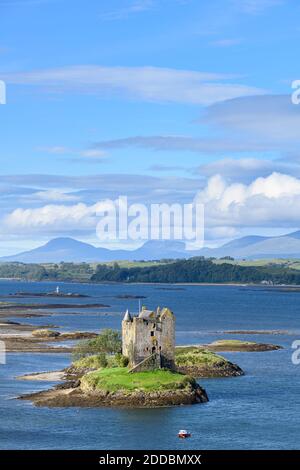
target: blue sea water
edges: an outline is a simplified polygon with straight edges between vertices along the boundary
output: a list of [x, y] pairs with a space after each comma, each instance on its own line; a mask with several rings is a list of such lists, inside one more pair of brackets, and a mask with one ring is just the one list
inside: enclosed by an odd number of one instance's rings
[[[300, 292], [283, 292], [268, 289], [231, 286], [189, 286], [137, 285], [108, 285], [72, 284], [60, 283], [61, 292], [78, 292], [91, 297], [76, 299], [60, 299], [58, 303], [102, 303], [111, 306], [103, 309], [59, 309], [51, 316], [15, 320], [37, 325], [48, 323], [56, 324], [61, 331], [74, 330], [97, 331], [106, 327], [119, 328], [124, 310], [128, 308], [134, 312], [138, 310], [138, 299], [117, 299], [118, 295], [141, 295], [147, 297], [142, 302], [153, 308], [158, 305], [171, 307], [176, 316], [176, 335], [178, 344], [196, 344], [223, 338], [243, 339], [274, 343], [284, 346], [283, 350], [260, 353], [223, 353], [227, 358], [239, 364], [246, 373], [244, 377], [200, 380], [211, 400], [206, 404], [170, 408], [129, 410], [104, 408], [92, 409], [77, 408], [61, 409], [36, 408], [29, 402], [14, 399], [21, 394], [48, 388], [52, 383], [19, 381], [14, 377], [27, 373], [62, 369], [71, 362], [67, 354], [48, 354], [14, 353], [8, 354], [6, 365], [0, 365], [0, 449], [164, 449], [299, 449], [300, 409], [300, 366], [292, 365], [293, 341], [300, 338]], [[57, 284], [0, 281], [1, 300], [20, 301], [5, 296], [18, 291], [43, 292], [53, 291]], [[281, 330], [285, 333], [274, 335], [232, 335], [223, 333], [229, 330]], [[193, 435], [189, 440], [178, 440], [177, 433], [180, 428], [188, 428]], [[52, 303], [53, 299], [32, 297], [25, 300], [29, 303], [34, 302]]]

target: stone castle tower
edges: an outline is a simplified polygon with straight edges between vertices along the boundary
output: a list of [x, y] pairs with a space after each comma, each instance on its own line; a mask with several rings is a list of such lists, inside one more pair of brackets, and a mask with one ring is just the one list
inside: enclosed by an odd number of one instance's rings
[[122, 322], [122, 353], [129, 358], [129, 363], [133, 370], [147, 370], [161, 367], [174, 369], [175, 339], [175, 317], [169, 308], [158, 309], [155, 311], [147, 310], [144, 306], [137, 316], [133, 316], [127, 311]]

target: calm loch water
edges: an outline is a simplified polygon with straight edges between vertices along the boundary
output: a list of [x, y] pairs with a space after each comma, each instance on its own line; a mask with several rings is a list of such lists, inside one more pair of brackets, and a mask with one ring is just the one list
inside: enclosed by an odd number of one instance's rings
[[[224, 286], [175, 286], [62, 284], [61, 291], [88, 294], [89, 298], [59, 300], [65, 303], [101, 303], [111, 305], [104, 309], [93, 309], [55, 310], [55, 315], [45, 318], [18, 319], [18, 321], [39, 325], [47, 323], [58, 325], [61, 331], [74, 330], [96, 331], [106, 327], [119, 328], [124, 310], [128, 308], [134, 312], [138, 309], [138, 300], [118, 299], [118, 295], [141, 295], [147, 297], [142, 302], [152, 308], [158, 305], [171, 307], [176, 316], [177, 344], [196, 344], [222, 338], [233, 338], [275, 343], [284, 346], [284, 350], [261, 353], [223, 353], [227, 358], [239, 364], [246, 372], [245, 377], [200, 380], [211, 400], [206, 404], [172, 408], [143, 410], [95, 409], [58, 409], [36, 408], [29, 402], [14, 400], [17, 395], [47, 388], [52, 384], [41, 382], [28, 382], [15, 380], [15, 376], [26, 373], [61, 369], [70, 363], [69, 355], [53, 354], [8, 354], [6, 365], [0, 365], [0, 449], [207, 449], [299, 449], [300, 409], [300, 366], [293, 365], [291, 359], [292, 352], [291, 345], [295, 339], [300, 339], [300, 293], [272, 291], [267, 289]], [[0, 285], [1, 301], [11, 293], [19, 291], [45, 292], [55, 289], [56, 283], [29, 283], [2, 281]], [[285, 330], [281, 335], [228, 335], [225, 330]], [[193, 436], [187, 440], [179, 440], [176, 435], [180, 428], [188, 428]], [[53, 299], [28, 297], [25, 302], [52, 303]]]

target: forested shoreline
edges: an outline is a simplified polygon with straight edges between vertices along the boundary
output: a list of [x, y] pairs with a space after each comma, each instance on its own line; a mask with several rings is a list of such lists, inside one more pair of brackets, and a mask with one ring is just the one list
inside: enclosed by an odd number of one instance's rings
[[223, 261], [216, 264], [213, 260], [200, 257], [197, 257], [185, 260], [169, 260], [163, 263], [157, 263], [152, 265], [127, 267], [121, 266], [117, 262], [112, 264], [64, 263], [43, 265], [39, 264], [7, 263], [0, 264], [0, 279], [15, 279], [33, 281], [58, 281], [81, 282], [113, 282], [136, 283], [140, 282], [159, 283], [238, 283], [271, 284], [277, 285], [282, 284], [300, 284], [300, 271], [280, 265], [272, 264], [261, 266], [243, 266]]

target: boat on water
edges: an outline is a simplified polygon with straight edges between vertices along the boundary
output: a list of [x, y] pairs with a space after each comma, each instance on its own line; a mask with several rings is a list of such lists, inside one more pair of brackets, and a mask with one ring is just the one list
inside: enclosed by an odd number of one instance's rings
[[187, 432], [189, 431], [184, 430], [180, 430], [178, 433], [178, 437], [183, 439], [191, 437], [191, 433]]

